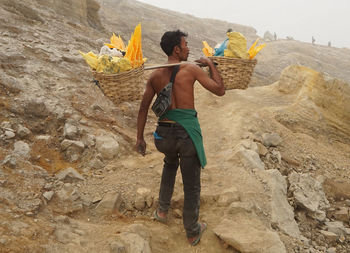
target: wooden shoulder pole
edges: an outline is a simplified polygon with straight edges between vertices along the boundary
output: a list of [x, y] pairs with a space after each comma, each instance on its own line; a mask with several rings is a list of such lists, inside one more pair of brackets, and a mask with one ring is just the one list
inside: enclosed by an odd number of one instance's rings
[[200, 65], [202, 64], [195, 62], [180, 62], [180, 63], [164, 64], [160, 65], [148, 66], [144, 67], [144, 70], [148, 70], [160, 68], [164, 68], [168, 67], [177, 66], [183, 64], [193, 64], [201, 66]]

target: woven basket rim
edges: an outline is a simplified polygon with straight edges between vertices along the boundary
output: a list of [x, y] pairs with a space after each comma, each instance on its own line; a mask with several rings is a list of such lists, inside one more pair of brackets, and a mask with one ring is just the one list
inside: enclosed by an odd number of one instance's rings
[[223, 56], [210, 56], [207, 58], [220, 59], [221, 59], [233, 61], [238, 61], [253, 62], [257, 62], [257, 59], [248, 59], [238, 58]]
[[93, 73], [98, 75], [102, 75], [106, 77], [116, 77], [120, 76], [127, 75], [134, 72], [141, 71], [144, 69], [144, 65], [141, 66], [136, 68], [133, 68], [127, 71], [119, 72], [121, 73], [110, 74], [106, 74], [102, 72], [97, 72], [96, 70], [92, 70]]

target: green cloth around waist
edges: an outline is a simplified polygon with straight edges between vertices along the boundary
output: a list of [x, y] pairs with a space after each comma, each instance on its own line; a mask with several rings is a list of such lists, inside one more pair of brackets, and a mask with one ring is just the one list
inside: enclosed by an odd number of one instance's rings
[[204, 168], [207, 163], [203, 144], [203, 140], [200, 125], [197, 116], [197, 112], [193, 109], [172, 109], [167, 112], [162, 116], [158, 119], [161, 120], [165, 118], [176, 122], [183, 126], [189, 135], [195, 146], [200, 163], [202, 168]]

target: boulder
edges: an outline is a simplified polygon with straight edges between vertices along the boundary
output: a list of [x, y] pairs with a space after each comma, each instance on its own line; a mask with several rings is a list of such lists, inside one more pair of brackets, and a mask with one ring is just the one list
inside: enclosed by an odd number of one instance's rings
[[253, 149], [247, 149], [246, 147], [246, 143], [240, 143], [235, 147], [234, 152], [231, 158], [237, 158], [243, 163], [246, 168], [264, 170], [264, 163], [262, 162], [258, 153], [258, 149], [256, 145], [254, 142], [255, 145], [252, 145]]
[[73, 140], [79, 137], [79, 128], [74, 124], [67, 122], [64, 126], [63, 135], [66, 139], [70, 139]]
[[68, 140], [66, 139], [61, 142], [61, 147], [64, 152], [65, 156], [66, 159], [71, 162], [75, 162], [79, 159], [81, 155], [84, 150], [85, 146], [82, 141], [78, 141]]
[[17, 164], [17, 160], [16, 156], [12, 155], [7, 155], [4, 160], [3, 160], [1, 164], [4, 165], [5, 165], [11, 168], [15, 168]]
[[25, 159], [28, 159], [30, 156], [30, 148], [28, 144], [22, 141], [18, 141], [14, 143], [14, 149], [13, 153]]
[[264, 146], [269, 147], [275, 147], [279, 145], [282, 141], [281, 137], [276, 133], [266, 133], [262, 134], [262, 139]]
[[293, 172], [288, 177], [289, 182], [290, 186], [289, 190], [292, 192], [297, 205], [308, 210], [309, 214], [313, 217], [319, 220], [323, 221], [326, 217], [325, 212], [330, 206], [328, 201], [323, 190], [322, 183], [319, 181], [312, 178], [309, 174], [305, 174]]
[[287, 183], [285, 177], [281, 175], [280, 171], [273, 169], [275, 170], [259, 171], [259, 175], [266, 181], [269, 187], [271, 196], [269, 204], [271, 208], [271, 222], [277, 226], [280, 230], [293, 237], [298, 238], [300, 237], [300, 233], [298, 225], [294, 218], [294, 211], [287, 200]]
[[105, 159], [112, 159], [117, 156], [119, 149], [119, 144], [115, 138], [112, 134], [107, 134], [105, 135], [100, 135], [96, 137], [96, 147], [98, 151], [102, 156]]
[[143, 238], [139, 235], [135, 233], [123, 232], [117, 236], [118, 241], [121, 241], [127, 250], [126, 252], [139, 253], [150, 253], [152, 252], [148, 241]]
[[335, 211], [334, 215], [333, 213], [334, 218], [340, 221], [347, 223], [349, 222], [349, 208], [345, 207], [341, 207], [339, 210]]
[[19, 125], [16, 133], [17, 133], [18, 136], [23, 139], [24, 138], [28, 137], [31, 133], [31, 131], [27, 128], [21, 125]]
[[61, 181], [68, 182], [70, 183], [79, 181], [84, 180], [85, 180], [83, 176], [73, 168], [70, 167], [70, 168], [65, 169], [59, 172], [56, 176], [57, 179]]
[[253, 218], [244, 217], [236, 215], [234, 220], [232, 219], [226, 219], [222, 220], [218, 226], [214, 228], [214, 233], [226, 243], [232, 247], [236, 250], [240, 252], [269, 253], [286, 253], [286, 250], [277, 233], [270, 230], [257, 218]]
[[9, 140], [9, 139], [13, 139], [15, 136], [15, 134], [13, 130], [5, 130], [4, 135], [4, 139]]
[[97, 213], [102, 214], [109, 214], [116, 210], [119, 210], [122, 200], [121, 198], [121, 194], [117, 192], [107, 192], [103, 197], [103, 198], [96, 207], [95, 209]]
[[75, 212], [80, 211], [83, 209], [83, 203], [80, 192], [79, 193], [78, 189], [69, 183], [65, 183], [61, 189], [57, 191], [55, 195], [54, 202], [51, 201], [52, 204], [56, 213], [67, 214]]
[[46, 117], [50, 114], [49, 113], [48, 109], [42, 99], [38, 98], [39, 99], [33, 99], [27, 102], [25, 108], [25, 113], [33, 117], [45, 118]]
[[274, 37], [272, 33], [268, 31], [265, 32], [263, 37], [265, 41], [273, 41], [274, 39]]

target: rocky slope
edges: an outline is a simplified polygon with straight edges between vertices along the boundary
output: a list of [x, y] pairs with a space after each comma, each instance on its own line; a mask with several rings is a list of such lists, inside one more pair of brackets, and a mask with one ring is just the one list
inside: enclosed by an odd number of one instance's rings
[[[200, 54], [200, 40], [215, 41], [221, 39], [218, 31], [226, 30], [228, 24], [224, 22], [197, 19], [192, 16], [166, 11], [133, 1], [46, 1], [36, 0], [14, 1], [0, 0], [0, 49], [0, 252], [210, 252], [350, 252], [350, 232], [349, 223], [350, 193], [349, 174], [350, 154], [349, 83], [335, 78], [346, 80], [348, 68], [337, 67], [348, 64], [346, 49], [320, 47], [294, 41], [271, 41], [260, 56], [253, 81], [255, 85], [271, 84], [266, 86], [230, 91], [223, 97], [216, 97], [196, 85], [196, 106], [203, 132], [208, 161], [208, 165], [202, 172], [201, 219], [209, 223], [208, 230], [197, 247], [190, 247], [186, 241], [181, 216], [183, 199], [181, 177], [177, 177], [176, 187], [167, 226], [150, 220], [152, 212], [156, 206], [161, 172], [162, 157], [151, 143], [156, 119], [151, 113], [146, 130], [148, 149], [147, 156], [142, 157], [133, 151], [138, 100], [115, 105], [91, 82], [91, 74], [77, 51], [97, 51], [113, 31], [127, 38], [140, 17], [143, 24], [144, 52], [151, 62], [158, 62], [160, 53], [156, 46], [162, 31], [179, 26], [194, 35], [189, 37], [194, 49], [194, 57]], [[256, 35], [253, 28], [234, 25], [249, 38], [254, 39]], [[311, 68], [290, 65], [304, 59], [303, 65], [319, 63]], [[298, 56], [289, 52], [298, 51]]]
[[[256, 30], [251, 27], [215, 20], [197, 18], [191, 15], [185, 15], [172, 11], [159, 8], [132, 0], [131, 1], [119, 0], [117, 1], [111, 0], [100, 1], [100, 15], [101, 21], [105, 26], [106, 30], [120, 34], [129, 36], [135, 24], [142, 22], [143, 38], [143, 44], [146, 49], [145, 56], [152, 62], [159, 62], [164, 61], [164, 54], [159, 51], [159, 45], [160, 39], [165, 31], [170, 30], [181, 29], [189, 34], [189, 46], [191, 49], [191, 58], [193, 59], [202, 55], [202, 41], [205, 40], [214, 47], [219, 42], [226, 38], [226, 32], [229, 27], [244, 34], [250, 43], [256, 39]], [[122, 37], [126, 40], [130, 37]]]
[[[133, 0], [131, 1], [120, 0], [118, 1], [111, 0], [107, 1], [100, 1], [101, 7], [99, 12], [101, 20], [107, 31], [121, 34], [126, 41], [135, 24], [142, 21], [143, 29], [143, 44], [146, 49], [145, 55], [151, 63], [159, 63], [165, 60], [164, 55], [159, 49], [159, 43], [161, 35], [168, 30], [181, 29], [189, 33], [189, 44], [191, 51], [190, 61], [203, 55], [201, 50], [202, 46], [202, 41], [206, 41], [213, 47], [226, 38], [225, 32], [229, 28], [242, 33], [247, 39], [248, 47], [252, 44], [258, 36], [254, 28], [241, 25], [216, 20], [204, 19], [200, 19], [190, 15], [186, 15], [144, 4]], [[278, 80], [282, 70], [292, 64], [303, 65], [321, 72], [325, 72], [340, 79], [350, 82], [350, 49], [346, 48], [340, 49], [296, 41], [280, 39], [276, 41], [265, 41], [267, 45], [258, 55], [258, 62], [251, 82], [251, 86], [256, 86], [267, 85]], [[264, 41], [261, 37], [261, 43], [264, 43]]]

